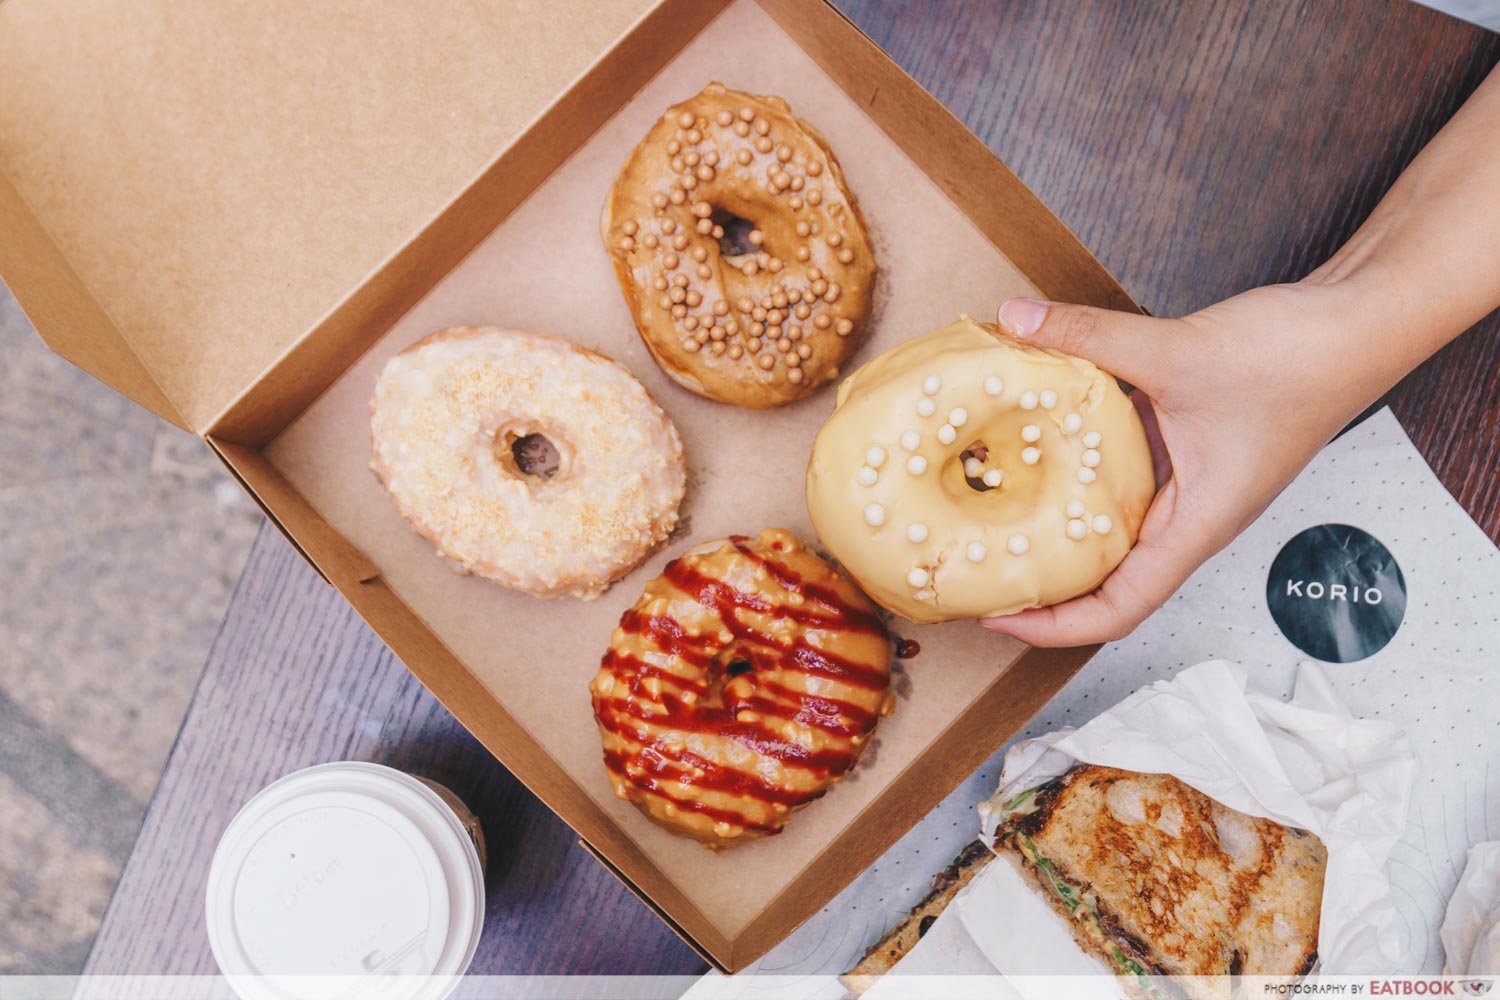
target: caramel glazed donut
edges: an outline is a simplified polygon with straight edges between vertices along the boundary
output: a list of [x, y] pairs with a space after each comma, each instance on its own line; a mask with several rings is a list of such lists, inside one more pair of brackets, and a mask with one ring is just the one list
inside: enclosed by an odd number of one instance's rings
[[699, 545], [671, 563], [622, 617], [590, 688], [610, 779], [617, 797], [633, 802], [659, 824], [717, 849], [781, 831], [793, 811], [821, 796], [855, 764], [880, 718], [891, 713], [890, 641], [875, 607], [844, 577], [785, 530], [772, 529], [755, 539], [739, 536]]
[[713, 82], [699, 95], [668, 110], [630, 155], [604, 206], [600, 229], [641, 337], [664, 372], [688, 390], [711, 399], [753, 408], [775, 407], [802, 398], [833, 378], [862, 342], [877, 269], [864, 222], [837, 160], [818, 131], [794, 116], [781, 98], [740, 93]]
[[460, 328], [438, 332], [391, 358], [378, 378], [372, 402], [373, 468], [402, 514], [460, 573], [472, 573], [537, 596], [595, 598], [665, 540], [676, 524], [687, 475], [677, 428], [626, 368], [604, 356], [552, 337], [494, 328]]
[[815, 529], [832, 554], [877, 603], [916, 622], [933, 622], [1004, 614], [1063, 601], [1091, 591], [1119, 564], [1134, 543], [1155, 489], [1151, 456], [1140, 418], [1114, 378], [1085, 360], [1015, 341], [991, 326], [963, 316], [957, 323], [900, 345], [861, 367], [840, 386], [835, 410], [816, 438], [807, 476], [807, 502]]

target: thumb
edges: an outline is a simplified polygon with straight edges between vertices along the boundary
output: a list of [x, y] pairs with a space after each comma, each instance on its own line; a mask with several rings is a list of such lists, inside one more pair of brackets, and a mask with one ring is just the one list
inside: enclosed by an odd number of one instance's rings
[[1169, 340], [1177, 321], [1157, 319], [1138, 314], [1024, 298], [1013, 298], [1002, 303], [998, 312], [998, 323], [1005, 332], [1019, 339], [1089, 360], [1111, 374], [1148, 391], [1162, 375], [1164, 362], [1170, 358]]

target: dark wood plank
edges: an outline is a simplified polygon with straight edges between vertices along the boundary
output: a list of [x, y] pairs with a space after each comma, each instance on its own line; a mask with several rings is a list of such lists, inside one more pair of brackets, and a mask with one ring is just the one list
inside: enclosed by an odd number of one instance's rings
[[[1059, 0], [997, 4], [989, 0], [839, 0], [839, 6], [1008, 161], [1148, 307], [1161, 314], [1182, 313], [1256, 284], [1297, 278], [1325, 258], [1353, 229], [1417, 151], [1500, 57], [1500, 39], [1408, 2], [1197, 0], [1180, 4]], [[702, 964], [576, 845], [568, 831], [476, 745], [276, 536], [263, 532], [91, 958], [89, 972], [211, 972], [201, 924], [202, 887], [211, 848], [235, 807], [266, 781], [299, 765], [338, 758], [373, 759], [428, 775], [451, 786], [476, 807], [493, 841], [488, 922], [476, 972], [689, 972]], [[1406, 380], [1390, 399], [1439, 476], [1494, 539], [1500, 539], [1500, 322], [1493, 316]]]
[[216, 970], [203, 928], [202, 913], [208, 865], [220, 834], [241, 804], [266, 783], [299, 767], [331, 760], [370, 760], [434, 779], [452, 789], [476, 812], [487, 836], [488, 854], [486, 927], [472, 971], [485, 974], [542, 975], [567, 973], [693, 974], [706, 968], [700, 959], [579, 845], [571, 831], [507, 772], [401, 665], [337, 594], [316, 575], [272, 528], [259, 535], [223, 628], [88, 962], [87, 974], [213, 974]]

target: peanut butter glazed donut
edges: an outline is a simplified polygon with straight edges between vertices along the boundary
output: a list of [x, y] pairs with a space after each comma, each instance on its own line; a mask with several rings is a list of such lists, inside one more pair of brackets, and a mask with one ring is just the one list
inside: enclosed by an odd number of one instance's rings
[[600, 229], [641, 336], [663, 371], [688, 390], [711, 399], [753, 408], [775, 407], [802, 398], [833, 378], [862, 342], [877, 270], [866, 227], [837, 160], [821, 135], [777, 97], [749, 95], [713, 82], [698, 96], [668, 109], [629, 157], [604, 206]]
[[891, 712], [890, 641], [876, 609], [847, 579], [785, 530], [772, 529], [755, 539], [739, 536], [699, 545], [668, 565], [623, 616], [590, 688], [610, 779], [617, 797], [633, 802], [659, 824], [718, 849], [781, 831], [793, 811], [820, 797], [856, 763], [879, 719]]
[[372, 402], [372, 467], [403, 515], [454, 568], [539, 597], [596, 597], [665, 540], [676, 524], [686, 479], [682, 447], [676, 427], [628, 370], [604, 356], [549, 336], [492, 328], [458, 328], [434, 334], [390, 359], [378, 379]]
[[965, 316], [948, 327], [906, 342], [864, 365], [840, 386], [835, 411], [817, 435], [807, 475], [807, 503], [816, 531], [833, 555], [877, 603], [916, 622], [931, 622], [999, 615], [1060, 602], [1091, 591], [1119, 564], [1133, 544], [1156, 489], [1152, 461], [1140, 417], [1114, 378], [1085, 360], [1017, 341]]

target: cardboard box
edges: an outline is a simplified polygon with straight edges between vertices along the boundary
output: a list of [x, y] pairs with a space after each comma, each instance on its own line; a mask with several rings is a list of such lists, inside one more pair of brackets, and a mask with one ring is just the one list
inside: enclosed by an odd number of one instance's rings
[[[987, 148], [824, 0], [499, 0], [445, 10], [381, 2], [113, 5], [91, 0], [12, 0], [0, 8], [0, 274], [55, 351], [208, 443], [288, 538], [460, 720], [581, 836], [590, 849], [718, 968], [741, 969], [820, 908], [1017, 729], [1081, 666], [1093, 650], [1034, 651], [965, 623], [897, 629], [924, 648], [899, 677], [900, 704], [853, 775], [795, 818], [784, 835], [715, 855], [658, 828], [609, 793], [586, 691], [615, 620], [665, 562], [695, 541], [779, 524], [811, 536], [800, 494], [808, 446], [832, 404], [832, 387], [787, 409], [762, 414], [708, 403], [669, 384], [640, 345], [597, 234], [598, 212], [616, 168], [663, 107], [716, 79], [741, 89], [780, 94], [827, 135], [870, 222], [882, 268], [872, 339], [857, 360], [1017, 293], [1134, 309], [1113, 278]], [[643, 380], [683, 431], [691, 469], [683, 532], [598, 602], [538, 601], [450, 571], [403, 523], [368, 471], [368, 398], [375, 374], [389, 355], [445, 325], [487, 323], [550, 331], [616, 357]]]

